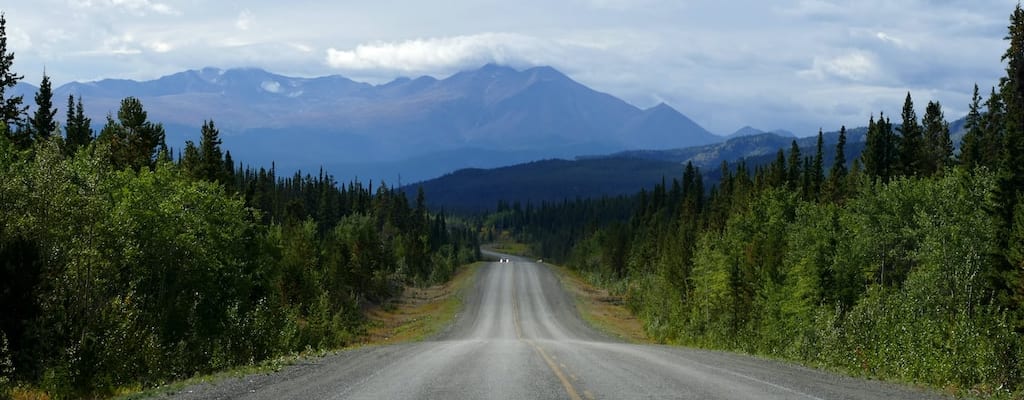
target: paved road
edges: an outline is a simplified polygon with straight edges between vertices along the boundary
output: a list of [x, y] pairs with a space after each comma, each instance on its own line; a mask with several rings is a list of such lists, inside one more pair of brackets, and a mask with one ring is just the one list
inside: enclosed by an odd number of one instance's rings
[[514, 257], [511, 263], [492, 263], [481, 268], [464, 310], [448, 330], [434, 340], [417, 343], [361, 348], [289, 367], [275, 374], [250, 376], [187, 388], [172, 397], [178, 398], [315, 399], [623, 399], [652, 398], [699, 399], [879, 399], [934, 398], [935, 394], [910, 388], [834, 375], [793, 365], [732, 354], [662, 346], [632, 345], [615, 341], [589, 328], [576, 314], [573, 300], [563, 291], [556, 276], [547, 267]]

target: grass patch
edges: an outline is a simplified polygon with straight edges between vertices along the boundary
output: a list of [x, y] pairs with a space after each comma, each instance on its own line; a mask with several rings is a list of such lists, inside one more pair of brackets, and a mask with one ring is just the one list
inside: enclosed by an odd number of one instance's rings
[[461, 267], [452, 280], [444, 284], [425, 288], [406, 287], [401, 296], [390, 303], [388, 307], [376, 306], [369, 308], [365, 313], [369, 321], [367, 332], [360, 344], [365, 345], [379, 345], [422, 340], [438, 333], [452, 322], [455, 316], [462, 307], [465, 289], [473, 282], [473, 278], [483, 262], [479, 262]]
[[522, 243], [507, 241], [502, 241], [486, 245], [485, 248], [493, 251], [512, 255], [530, 257], [532, 253], [528, 245]]
[[574, 298], [578, 312], [584, 320], [593, 327], [612, 336], [630, 343], [637, 343], [650, 344], [655, 342], [646, 333], [640, 320], [633, 315], [625, 306], [624, 300], [619, 296], [612, 295], [606, 290], [595, 286], [591, 284], [577, 272], [565, 267], [551, 264], [546, 264], [555, 271], [563, 286]]

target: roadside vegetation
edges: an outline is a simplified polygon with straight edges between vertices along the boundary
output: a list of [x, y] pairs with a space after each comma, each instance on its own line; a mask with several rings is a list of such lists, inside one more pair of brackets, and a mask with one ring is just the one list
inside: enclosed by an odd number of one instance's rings
[[363, 310], [401, 295], [403, 286], [426, 286], [448, 282], [459, 266], [479, 258], [476, 233], [427, 210], [422, 192], [413, 200], [383, 183], [337, 182], [328, 174], [279, 176], [276, 170], [236, 165], [220, 145], [219, 131], [211, 120], [203, 125], [201, 143], [188, 142], [178, 153], [167, 147], [162, 125], [149, 119], [140, 100], [127, 97], [96, 134], [80, 99], [67, 98], [66, 123], [59, 128], [49, 79], [44, 76], [31, 115], [22, 97], [4, 96], [22, 78], [12, 70], [14, 55], [6, 49], [5, 20], [0, 14], [0, 306], [0, 397], [104, 397], [239, 366], [254, 365], [288, 354], [338, 348], [358, 343], [369, 327]]
[[[780, 149], [774, 162], [761, 166], [722, 164], [722, 182], [709, 188], [702, 183], [700, 171], [689, 164], [679, 177], [635, 196], [534, 205], [503, 205], [487, 219], [489, 229], [531, 244], [531, 252], [563, 263], [622, 299], [643, 323], [646, 333], [656, 341], [766, 355], [839, 370], [855, 375], [926, 384], [964, 396], [1019, 395], [1024, 391], [1024, 102], [1024, 12], [1018, 4], [1010, 19], [1005, 77], [984, 98], [976, 87], [959, 153], [955, 153], [941, 104], [929, 101], [920, 119], [909, 92], [896, 122], [883, 112], [869, 118], [866, 146], [860, 158], [846, 160], [844, 134], [834, 149], [822, 149], [820, 138], [815, 154], [800, 154], [800, 148]], [[834, 151], [836, 163], [826, 172], [823, 161], [826, 151]]]

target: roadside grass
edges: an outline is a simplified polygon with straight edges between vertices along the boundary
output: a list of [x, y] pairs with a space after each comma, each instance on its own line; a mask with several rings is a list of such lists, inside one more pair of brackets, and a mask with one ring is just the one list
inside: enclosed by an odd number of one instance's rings
[[637, 318], [626, 308], [624, 299], [620, 296], [611, 295], [607, 290], [592, 285], [582, 276], [578, 272], [563, 266], [544, 263], [556, 272], [565, 290], [570, 293], [575, 300], [577, 310], [584, 321], [598, 330], [629, 343], [642, 344], [650, 344], [655, 343], [645, 332], [642, 322]]
[[[285, 367], [307, 359], [321, 357], [366, 346], [385, 345], [424, 340], [439, 333], [452, 322], [462, 307], [465, 290], [472, 282], [483, 261], [460, 267], [454, 277], [447, 283], [424, 288], [406, 287], [401, 295], [384, 306], [375, 304], [363, 311], [367, 318], [366, 333], [349, 346], [332, 350], [309, 350], [296, 354], [285, 355], [252, 365], [241, 366], [212, 374], [199, 376], [153, 388], [129, 387], [117, 389], [113, 397], [117, 399], [141, 399], [179, 392], [186, 387], [204, 383], [213, 383], [224, 379], [259, 374], [275, 373]], [[14, 400], [37, 400], [49, 399], [45, 392], [27, 389], [16, 389], [12, 393]]]
[[500, 241], [486, 245], [486, 249], [498, 252], [512, 255], [530, 257], [531, 253], [529, 246], [523, 243], [508, 241]]
[[424, 288], [407, 287], [401, 295], [387, 306], [372, 306], [364, 312], [368, 319], [367, 333], [359, 345], [379, 345], [422, 340], [437, 334], [452, 322], [457, 313], [462, 307], [465, 290], [473, 281], [476, 274], [483, 262], [478, 262], [473, 264], [461, 267], [454, 277], [447, 283]]

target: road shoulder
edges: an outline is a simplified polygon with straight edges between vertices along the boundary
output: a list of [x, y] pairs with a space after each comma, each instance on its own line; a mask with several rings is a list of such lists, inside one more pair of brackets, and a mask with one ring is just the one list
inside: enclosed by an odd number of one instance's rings
[[620, 296], [613, 295], [608, 291], [591, 284], [577, 272], [566, 267], [547, 263], [542, 263], [553, 271], [559, 279], [564, 290], [571, 295], [575, 302], [577, 311], [583, 320], [593, 328], [610, 336], [629, 343], [640, 344], [651, 344], [655, 343], [644, 331], [642, 323], [625, 305], [625, 300]]

